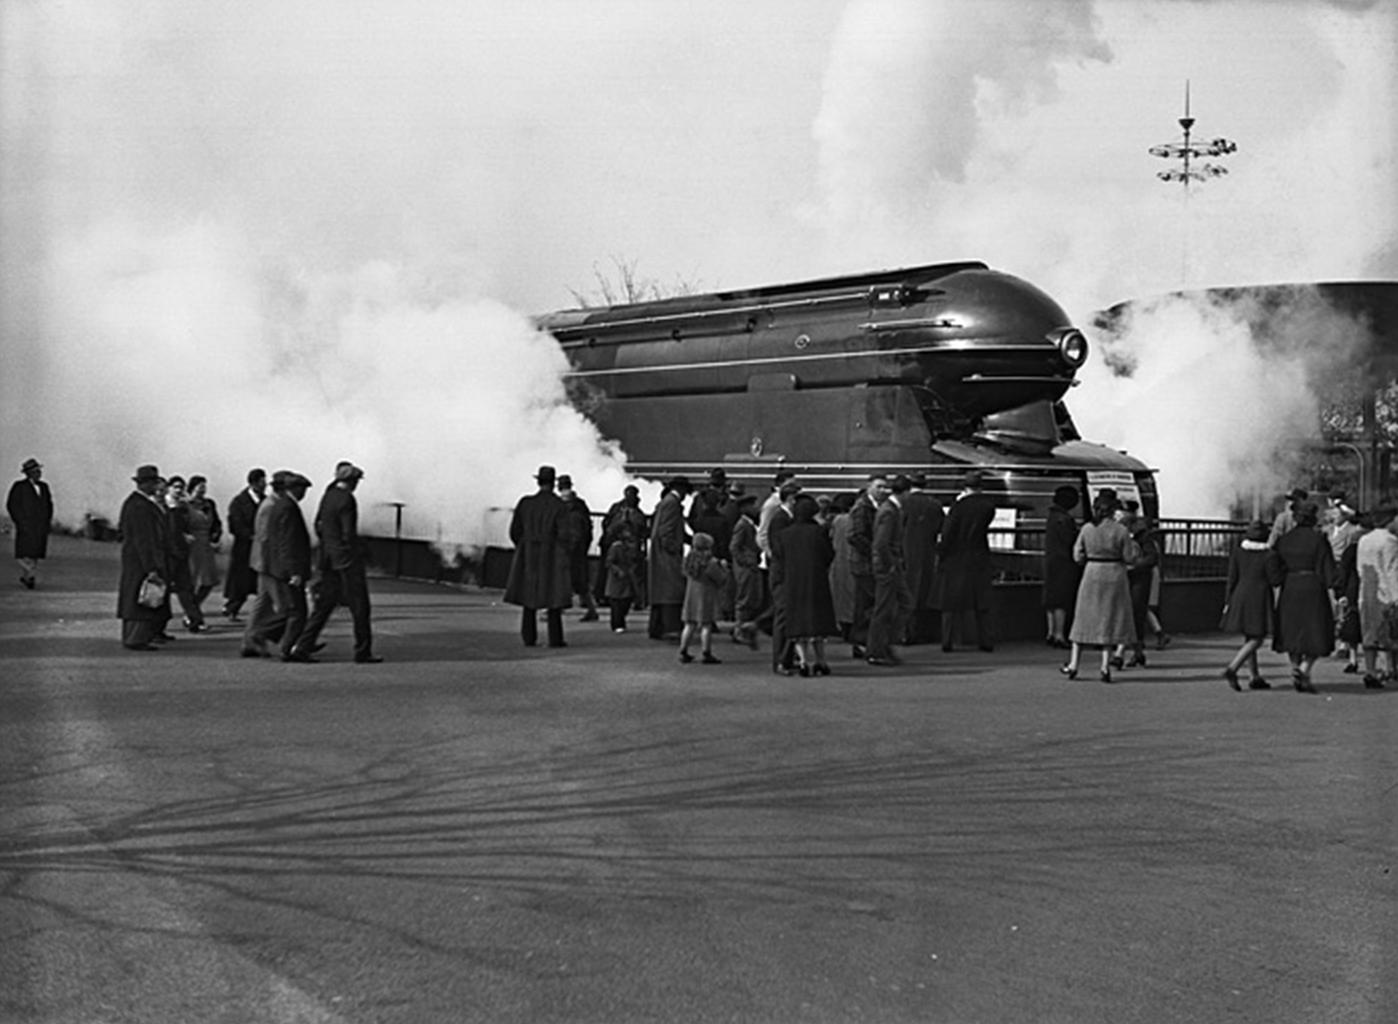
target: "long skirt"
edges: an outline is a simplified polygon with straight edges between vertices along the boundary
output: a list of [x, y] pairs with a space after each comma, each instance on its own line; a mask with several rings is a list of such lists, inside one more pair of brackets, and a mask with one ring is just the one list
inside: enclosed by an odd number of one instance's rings
[[1131, 595], [1125, 564], [1118, 562], [1087, 562], [1076, 598], [1074, 617], [1069, 639], [1080, 644], [1114, 646], [1120, 644], [1133, 644], [1137, 640]]

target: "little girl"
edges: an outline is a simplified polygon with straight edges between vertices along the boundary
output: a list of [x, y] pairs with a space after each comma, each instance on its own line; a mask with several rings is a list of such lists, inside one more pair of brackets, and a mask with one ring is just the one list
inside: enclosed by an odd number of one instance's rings
[[605, 596], [611, 608], [611, 628], [617, 633], [626, 632], [626, 617], [636, 597], [635, 580], [636, 563], [634, 533], [629, 524], [623, 523], [605, 554]]
[[683, 628], [680, 640], [679, 661], [684, 665], [695, 660], [687, 650], [697, 628], [700, 634], [702, 664], [719, 664], [719, 660], [711, 653], [712, 637], [723, 591], [728, 579], [728, 568], [713, 556], [714, 541], [710, 535], [701, 532], [694, 535], [690, 552], [685, 556], [682, 567], [687, 582], [682, 610]]

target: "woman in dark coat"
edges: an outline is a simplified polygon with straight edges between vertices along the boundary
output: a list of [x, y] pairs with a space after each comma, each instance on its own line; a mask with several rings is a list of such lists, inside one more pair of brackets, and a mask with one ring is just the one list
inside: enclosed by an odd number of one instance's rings
[[1273, 649], [1288, 654], [1294, 688], [1300, 692], [1315, 693], [1310, 674], [1316, 660], [1329, 654], [1333, 650], [1335, 626], [1330, 592], [1335, 584], [1335, 564], [1332, 550], [1327, 540], [1315, 527], [1318, 517], [1318, 505], [1308, 500], [1294, 505], [1295, 526], [1277, 539], [1268, 558], [1267, 570], [1271, 584], [1279, 587]]
[[1114, 649], [1121, 644], [1134, 643], [1136, 639], [1127, 570], [1139, 552], [1126, 526], [1113, 517], [1119, 505], [1114, 493], [1104, 493], [1093, 502], [1093, 520], [1082, 527], [1075, 542], [1074, 558], [1084, 569], [1076, 600], [1073, 623], [1070, 634], [1071, 650], [1068, 663], [1059, 670], [1070, 678], [1076, 678], [1082, 645], [1094, 645], [1101, 648], [1101, 682], [1112, 683], [1110, 663]]
[[1262, 690], [1271, 688], [1259, 672], [1257, 653], [1266, 637], [1272, 633], [1274, 626], [1273, 594], [1267, 573], [1267, 562], [1270, 549], [1267, 544], [1268, 527], [1258, 519], [1250, 524], [1243, 538], [1231, 553], [1227, 572], [1226, 599], [1223, 615], [1222, 629], [1243, 635], [1243, 643], [1222, 672], [1232, 690], [1241, 690], [1238, 672], [1245, 662], [1250, 668], [1249, 689]]
[[1066, 649], [1070, 646], [1066, 634], [1068, 615], [1074, 605], [1081, 572], [1072, 554], [1079, 527], [1071, 512], [1080, 501], [1076, 487], [1064, 485], [1056, 489], [1045, 523], [1042, 602], [1045, 610], [1047, 630], [1046, 643], [1052, 647]]
[[774, 588], [784, 603], [786, 616], [786, 636], [795, 646], [801, 676], [830, 675], [825, 656], [825, 638], [839, 633], [829, 582], [829, 569], [835, 555], [827, 531], [816, 519], [818, 503], [808, 495], [798, 495], [793, 506], [793, 521], [773, 537], [771, 574]]

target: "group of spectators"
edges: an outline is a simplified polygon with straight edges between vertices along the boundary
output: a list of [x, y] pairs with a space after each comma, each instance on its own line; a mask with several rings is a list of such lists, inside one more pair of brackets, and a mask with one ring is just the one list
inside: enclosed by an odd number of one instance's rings
[[668, 479], [650, 516], [643, 511], [634, 485], [601, 517], [600, 566], [595, 580], [588, 576], [588, 553], [593, 537], [592, 514], [567, 477], [544, 465], [535, 476], [539, 492], [521, 499], [511, 520], [510, 537], [516, 548], [504, 599], [522, 608], [521, 635], [525, 645], [537, 645], [539, 611], [545, 612], [549, 646], [566, 646], [561, 613], [579, 596], [585, 622], [597, 619], [597, 600], [608, 603], [612, 630], [625, 633], [630, 611], [646, 608], [648, 636], [677, 644], [680, 663], [694, 662], [691, 647], [697, 643], [701, 663], [717, 664], [712, 641], [720, 623], [729, 623], [732, 640], [756, 648], [760, 633], [772, 635], [772, 669], [779, 674], [828, 675], [826, 643], [836, 636], [850, 642], [852, 656], [879, 667], [899, 664], [898, 645], [940, 637], [944, 651], [960, 640], [992, 651], [990, 533], [996, 506], [979, 472], [967, 473], [962, 491], [946, 511], [921, 477], [876, 475], [856, 494], [810, 495], [792, 472], [779, 472], [765, 500], [730, 482], [719, 467], [698, 490], [685, 475]]
[[[268, 644], [278, 644], [281, 661], [314, 663], [321, 631], [336, 606], [348, 606], [354, 623], [354, 661], [367, 664], [383, 660], [373, 653], [365, 554], [358, 534], [355, 490], [364, 471], [346, 460], [340, 463], [319, 504], [314, 523], [319, 542], [313, 574], [311, 537], [300, 504], [312, 482], [300, 473], [281, 469], [270, 477], [260, 467], [247, 473], [247, 486], [228, 503], [228, 528], [233, 539], [222, 614], [236, 623], [245, 602], [255, 595], [252, 612], [244, 628], [241, 653], [245, 657], [272, 657]], [[117, 613], [122, 622], [122, 644], [131, 651], [153, 651], [174, 639], [167, 627], [174, 617], [171, 598], [179, 603], [184, 629], [195, 634], [208, 631], [203, 604], [218, 582], [215, 552], [224, 528], [203, 476], [163, 476], [155, 465], [142, 465], [133, 475], [134, 490], [122, 504], [119, 525], [122, 547]]]
[[1386, 500], [1370, 511], [1357, 511], [1339, 494], [1323, 507], [1299, 487], [1286, 495], [1290, 505], [1276, 517], [1270, 529], [1261, 521], [1252, 522], [1230, 558], [1223, 628], [1242, 635], [1243, 642], [1222, 673], [1231, 688], [1241, 690], [1240, 670], [1250, 669], [1249, 689], [1271, 688], [1259, 671], [1257, 653], [1269, 635], [1274, 650], [1287, 655], [1294, 689], [1313, 694], [1312, 672], [1318, 660], [1331, 654], [1339, 643], [1348, 658], [1344, 672], [1359, 674], [1361, 652], [1364, 687], [1381, 690], [1398, 667], [1398, 506]]

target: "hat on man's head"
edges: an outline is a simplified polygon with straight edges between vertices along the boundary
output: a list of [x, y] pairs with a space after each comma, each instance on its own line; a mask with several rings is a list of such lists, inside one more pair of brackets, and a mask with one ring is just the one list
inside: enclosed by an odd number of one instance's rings
[[156, 481], [163, 482], [164, 478], [159, 473], [158, 468], [154, 465], [147, 465], [138, 466], [132, 479], [137, 483]]
[[42, 464], [38, 462], [38, 459], [30, 458], [24, 461], [21, 468], [22, 472], [26, 473], [33, 469], [38, 469], [42, 468]]
[[336, 482], [357, 480], [364, 476], [364, 471], [353, 463], [348, 461], [342, 461], [337, 464], [334, 478]]
[[300, 486], [309, 487], [312, 482], [305, 476], [296, 472], [289, 472], [286, 482], [286, 487]]
[[[891, 474], [887, 479], [888, 486], [896, 494], [902, 494], [907, 492], [910, 487], [910, 480], [908, 476], [900, 474]], [[968, 486], [969, 482], [970, 474], [968, 474]], [[975, 486], [979, 486], [979, 480]]]
[[1309, 492], [1303, 488], [1295, 487], [1284, 496], [1289, 501], [1305, 501], [1309, 499]]
[[721, 485], [726, 483], [727, 478], [725, 469], [721, 467], [717, 467], [709, 470], [709, 479], [712, 485]]
[[541, 465], [536, 473], [535, 478], [540, 484], [553, 484], [556, 478], [556, 471], [554, 467], [550, 465]]
[[[270, 481], [271, 485], [274, 490], [283, 490], [288, 486], [289, 482], [298, 475], [293, 471], [283, 469], [275, 471], [271, 476]], [[339, 475], [337, 471], [337, 479], [343, 479]]]
[[561, 490], [568, 490], [572, 489], [573, 483], [571, 476], [568, 474], [563, 474], [557, 477], [557, 487]]
[[1248, 525], [1244, 535], [1244, 539], [1251, 542], [1258, 543], [1267, 541], [1269, 534], [1268, 526], [1261, 520], [1253, 520]]

